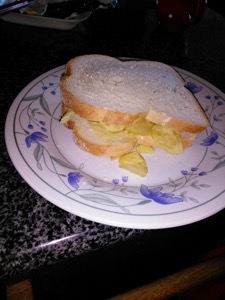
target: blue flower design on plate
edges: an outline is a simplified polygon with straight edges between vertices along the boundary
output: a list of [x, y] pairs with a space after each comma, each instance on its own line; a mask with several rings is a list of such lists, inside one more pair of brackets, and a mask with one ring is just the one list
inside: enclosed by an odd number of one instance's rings
[[203, 176], [207, 175], [207, 172], [203, 171], [198, 174], [199, 176]]
[[149, 188], [145, 185], [141, 185], [140, 191], [143, 196], [154, 201], [159, 204], [173, 204], [179, 202], [183, 202], [183, 199], [180, 197], [175, 196], [174, 194], [168, 193], [162, 193], [163, 187]]
[[46, 125], [44, 121], [39, 121], [39, 123], [43, 126], [45, 126]]
[[218, 138], [218, 134], [217, 133], [212, 131], [208, 137], [204, 139], [203, 140], [201, 144], [200, 145], [206, 146], [210, 146], [214, 144]]
[[[119, 185], [120, 181], [120, 179], [116, 178], [115, 177], [112, 181], [113, 184], [115, 185]], [[127, 176], [122, 176], [122, 182], [124, 183], [128, 182], [129, 177]]]
[[82, 177], [84, 176], [79, 173], [81, 172], [72, 172], [68, 173], [68, 180], [69, 184], [77, 190], [79, 188], [79, 184], [81, 177]]
[[25, 141], [27, 148], [30, 148], [32, 143], [47, 142], [46, 138], [48, 138], [49, 137], [41, 132], [33, 132], [32, 134], [28, 135], [25, 139]]
[[128, 182], [128, 176], [122, 176], [122, 181], [124, 182]]
[[201, 173], [196, 174], [192, 173], [195, 172], [199, 169], [197, 167], [193, 167], [192, 166], [191, 171], [190, 173], [188, 170], [181, 170], [181, 174], [185, 176], [192, 175], [190, 176], [194, 175], [203, 176], [207, 175], [207, 172], [203, 171], [199, 172]]
[[198, 86], [194, 83], [192, 82], [188, 82], [186, 85], [187, 89], [188, 89], [194, 94], [195, 94], [201, 91], [202, 90], [202, 86]]
[[116, 185], [119, 184], [119, 179], [116, 178], [111, 181]]
[[204, 97], [208, 100], [211, 100], [212, 102], [213, 99], [217, 101], [216, 103], [219, 107], [220, 106], [224, 104], [222, 101], [221, 99], [220, 101], [220, 96], [216, 95], [212, 98], [210, 95], [208, 95]]

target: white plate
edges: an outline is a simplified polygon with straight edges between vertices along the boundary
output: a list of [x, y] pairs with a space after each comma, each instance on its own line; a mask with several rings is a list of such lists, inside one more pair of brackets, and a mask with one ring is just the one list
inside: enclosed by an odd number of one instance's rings
[[224, 94], [211, 84], [185, 70], [177, 69], [180, 74], [194, 93], [209, 117], [211, 126], [204, 132], [199, 134], [193, 146], [180, 155], [168, 154], [158, 149], [153, 155], [145, 156], [150, 170], [145, 178], [134, 175], [125, 170], [118, 168], [118, 162], [102, 157], [96, 157], [77, 148], [73, 141], [72, 132], [58, 123], [61, 113], [61, 102], [59, 85], [60, 77], [64, 70], [64, 65], [44, 74], [33, 81], [21, 91], [11, 106], [7, 118], [5, 132], [7, 148], [13, 163], [18, 171], [31, 187], [48, 200], [62, 209], [77, 215], [97, 222], [120, 227], [143, 229], [174, 227], [198, 221], [216, 213], [225, 207], [225, 107]]
[[47, 28], [65, 30], [69, 30], [73, 28], [81, 22], [87, 19], [91, 14], [91, 12], [86, 12], [76, 16], [78, 17], [71, 20], [67, 19], [52, 18], [43, 16], [33, 15], [31, 15], [19, 13], [9, 13], [2, 16], [1, 15], [1, 19], [8, 22], [20, 24]]

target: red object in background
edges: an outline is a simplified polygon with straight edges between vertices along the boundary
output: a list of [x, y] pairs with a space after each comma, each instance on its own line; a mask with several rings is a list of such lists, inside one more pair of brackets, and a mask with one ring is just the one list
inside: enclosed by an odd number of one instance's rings
[[200, 19], [204, 12], [206, 7], [206, 0], [168, 0], [156, 0], [156, 9], [158, 20], [162, 29], [168, 32], [174, 32], [183, 30], [187, 26], [194, 24]]

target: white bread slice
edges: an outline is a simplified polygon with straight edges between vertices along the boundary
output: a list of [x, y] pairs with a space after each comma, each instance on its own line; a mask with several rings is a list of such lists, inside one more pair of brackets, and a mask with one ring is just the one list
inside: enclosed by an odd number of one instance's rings
[[204, 130], [208, 125], [208, 121], [198, 102], [188, 89], [185, 88], [183, 79], [179, 75], [172, 67], [158, 62], [148, 61], [121, 61], [115, 58], [101, 55], [85, 55], [74, 58], [67, 63], [65, 73], [61, 80], [62, 100], [66, 105], [83, 118], [94, 121], [98, 121], [108, 124], [126, 125], [132, 123], [137, 119], [145, 117], [150, 121], [180, 131], [194, 133], [198, 133]]
[[69, 126], [73, 126], [72, 127], [75, 139], [75, 142], [81, 149], [91, 153], [97, 156], [110, 156], [108, 157], [119, 156], [130, 152], [135, 149], [136, 141], [135, 136], [131, 134], [122, 131], [122, 132], [113, 133], [109, 132], [100, 126], [96, 123], [91, 123], [85, 119], [78, 116], [79, 115], [74, 115], [70, 122]]
[[[107, 132], [107, 129], [103, 126], [101, 127], [100, 123], [90, 122], [76, 114], [75, 114], [70, 109], [68, 117], [64, 117], [63, 122], [67, 128], [72, 129], [74, 134], [75, 139], [75, 143], [83, 150], [87, 151], [95, 155], [102, 156], [109, 156], [113, 157], [122, 155], [131, 151], [138, 145], [153, 146], [151, 147], [162, 148], [157, 142], [151, 135], [129, 134], [125, 131], [126, 132], [118, 132], [113, 134], [112, 132]], [[180, 132], [180, 139], [184, 149], [191, 146], [195, 140], [196, 134], [188, 133], [184, 132]], [[64, 103], [62, 106], [62, 112], [64, 116], [68, 109]]]

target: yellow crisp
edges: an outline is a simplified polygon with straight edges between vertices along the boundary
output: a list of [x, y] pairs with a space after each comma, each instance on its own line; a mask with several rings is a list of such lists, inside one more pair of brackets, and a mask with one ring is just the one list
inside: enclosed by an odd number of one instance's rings
[[113, 160], [117, 160], [121, 157], [119, 156], [113, 156], [109, 158], [111, 158], [111, 160], [115, 161]]
[[151, 128], [151, 134], [154, 140], [158, 143], [159, 147], [163, 148], [166, 151], [173, 154], [179, 154], [183, 152], [183, 148], [179, 133], [176, 131], [169, 128], [166, 128], [160, 125], [156, 124]]
[[126, 128], [127, 131], [136, 135], [141, 135], [143, 136], [150, 135], [151, 129], [153, 126], [155, 124], [145, 119], [142, 119], [138, 121], [131, 125], [127, 125]]
[[70, 120], [74, 115], [74, 112], [70, 109], [68, 109], [66, 113], [62, 116], [60, 120], [60, 124], [64, 124]]
[[108, 124], [100, 123], [106, 130], [113, 133], [120, 132], [124, 130], [125, 126], [121, 125]]
[[155, 152], [153, 151], [155, 151], [153, 147], [144, 145], [137, 145], [136, 149], [138, 153], [139, 152], [141, 154], [151, 154]]
[[146, 176], [148, 172], [148, 169], [144, 159], [143, 158], [137, 151], [136, 151], [123, 155], [119, 158], [119, 167], [122, 168], [123, 168], [133, 173], [142, 177]]
[[113, 143], [128, 142], [136, 143], [135, 142], [135, 136], [125, 131], [114, 132], [107, 130], [105, 126], [104, 126], [99, 122], [90, 122], [89, 120], [90, 129], [93, 130], [97, 137], [104, 139], [105, 143], [109, 145], [110, 145]]

